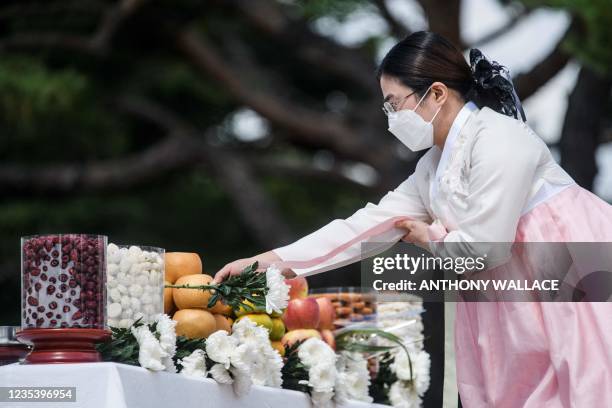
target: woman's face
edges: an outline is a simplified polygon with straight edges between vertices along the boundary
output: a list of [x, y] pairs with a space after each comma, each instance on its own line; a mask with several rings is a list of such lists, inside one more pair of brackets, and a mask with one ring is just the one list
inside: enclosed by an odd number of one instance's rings
[[433, 94], [432, 90], [429, 91], [418, 106], [417, 105], [422, 96], [417, 94], [413, 89], [404, 85], [398, 80], [392, 77], [381, 75], [380, 84], [383, 96], [383, 102], [389, 102], [393, 109], [396, 111], [407, 109], [413, 110], [417, 107], [415, 112], [421, 116], [424, 120], [429, 122], [437, 110], [439, 106], [431, 96]]

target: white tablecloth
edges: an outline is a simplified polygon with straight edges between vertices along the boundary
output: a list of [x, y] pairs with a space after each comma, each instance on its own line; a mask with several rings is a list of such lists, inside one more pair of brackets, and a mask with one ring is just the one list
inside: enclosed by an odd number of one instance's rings
[[[263, 408], [311, 408], [309, 397], [301, 392], [258, 386], [254, 386], [248, 395], [241, 398], [236, 397], [231, 386], [217, 384], [213, 379], [194, 379], [170, 373], [149, 371], [140, 367], [111, 363], [85, 363], [81, 364], [27, 365], [14, 364], [0, 367], [0, 387], [76, 387], [76, 402], [57, 403], [53, 402], [12, 403], [0, 402], [0, 407], [5, 408], [11, 407], [96, 408], [224, 408], [242, 407]], [[383, 407], [385, 406], [352, 401], [340, 407], [348, 408]]]

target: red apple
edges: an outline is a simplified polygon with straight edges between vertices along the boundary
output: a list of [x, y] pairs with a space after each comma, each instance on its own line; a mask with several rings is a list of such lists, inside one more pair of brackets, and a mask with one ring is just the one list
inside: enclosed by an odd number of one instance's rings
[[306, 298], [304, 299], [294, 299], [289, 301], [287, 308], [284, 313], [283, 318], [287, 330], [304, 329], [317, 329], [319, 322], [319, 306], [315, 299], [311, 298]]
[[322, 340], [326, 343], [335, 351], [336, 347], [335, 337], [332, 331], [330, 330], [325, 329], [320, 331], [321, 336]]
[[306, 278], [302, 277], [298, 277], [294, 278], [285, 280], [285, 283], [289, 285], [290, 289], [289, 293], [290, 299], [298, 299], [307, 297], [308, 293], [308, 284]]
[[330, 329], [328, 330], [334, 329], [334, 321], [336, 317], [335, 309], [332, 304], [330, 299], [322, 297], [314, 298], [318, 304], [319, 308], [319, 321], [318, 330]]
[[321, 339], [321, 334], [317, 330], [311, 329], [299, 329], [297, 330], [289, 331], [282, 337], [281, 342], [284, 346], [291, 346], [296, 342], [301, 340], [305, 340], [309, 338], [315, 337]]

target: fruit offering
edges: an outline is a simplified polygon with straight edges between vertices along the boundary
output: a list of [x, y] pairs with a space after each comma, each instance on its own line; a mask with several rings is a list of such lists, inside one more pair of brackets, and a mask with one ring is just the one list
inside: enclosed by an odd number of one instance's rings
[[156, 314], [163, 313], [164, 302], [163, 297], [164, 275], [164, 252], [162, 248], [135, 246], [118, 246], [112, 243], [107, 247], [107, 287], [108, 295], [107, 304], [108, 326], [124, 328], [130, 327], [138, 318], [144, 323], [150, 322]]
[[321, 339], [335, 349], [335, 338], [333, 333], [334, 325], [336, 318], [336, 311], [330, 300], [326, 298], [309, 295], [309, 289], [307, 281], [303, 276], [284, 280], [291, 288], [289, 293], [290, 299], [287, 307], [283, 314], [282, 319], [286, 328], [286, 332], [281, 337], [280, 341], [283, 346], [290, 346], [296, 342], [305, 340], [313, 337]]
[[22, 328], [104, 328], [106, 323], [106, 237], [104, 236], [80, 234], [55, 234], [26, 237], [21, 239], [22, 269]]
[[[233, 322], [233, 313], [231, 308], [220, 300], [212, 307], [208, 309], [208, 302], [212, 294], [210, 290], [183, 288], [164, 288], [163, 303], [164, 312], [172, 316], [173, 320], [177, 321], [176, 331], [178, 335], [190, 338], [206, 338], [215, 331], [222, 330], [230, 332]], [[183, 252], [166, 252], [165, 257], [165, 286], [172, 285], [198, 286], [210, 284], [213, 278], [209, 275], [203, 274], [202, 261], [198, 254]]]

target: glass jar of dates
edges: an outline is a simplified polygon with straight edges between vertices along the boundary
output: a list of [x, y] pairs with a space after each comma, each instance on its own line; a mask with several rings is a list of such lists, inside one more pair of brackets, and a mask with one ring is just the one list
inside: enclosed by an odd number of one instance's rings
[[25, 237], [21, 239], [22, 279], [22, 329], [35, 328], [82, 328], [105, 329], [106, 319], [106, 253], [107, 237], [98, 235], [78, 234], [52, 234]]

